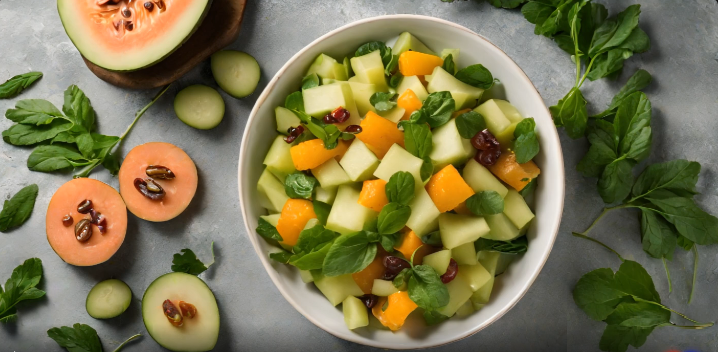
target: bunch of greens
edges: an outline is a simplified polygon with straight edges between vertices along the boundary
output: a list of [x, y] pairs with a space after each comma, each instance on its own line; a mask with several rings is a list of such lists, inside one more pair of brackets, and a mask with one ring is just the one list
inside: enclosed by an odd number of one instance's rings
[[[52, 328], [47, 331], [48, 336], [58, 343], [59, 346], [64, 348], [71, 352], [103, 352], [102, 345], [95, 329], [85, 324], [76, 323], [72, 327], [64, 326]], [[120, 344], [113, 352], [118, 352], [128, 343], [143, 335], [137, 334], [132, 336]]]
[[187, 248], [183, 249], [178, 253], [174, 254], [171, 269], [174, 272], [182, 272], [194, 275], [198, 275], [207, 270], [211, 265], [215, 264], [214, 245], [212, 241], [210, 246], [212, 257], [212, 261], [208, 263], [204, 263], [198, 259], [193, 251]]
[[3, 140], [7, 143], [18, 146], [36, 146], [27, 161], [28, 168], [33, 171], [48, 172], [79, 168], [74, 177], [87, 177], [96, 166], [102, 165], [115, 176], [119, 170], [120, 162], [120, 153], [117, 147], [144, 113], [170, 86], [165, 86], [150, 103], [138, 112], [133, 122], [120, 137], [103, 135], [95, 132], [95, 113], [87, 96], [77, 86], [72, 85], [65, 91], [62, 111], [58, 110], [53, 104], [46, 100], [38, 99], [19, 100], [14, 109], [7, 110], [5, 117], [17, 124], [2, 132]]
[[17, 320], [17, 311], [16, 306], [20, 301], [38, 299], [45, 295], [45, 291], [36, 288], [42, 278], [43, 272], [41, 259], [37, 258], [32, 258], [27, 260], [21, 265], [15, 268], [12, 273], [10, 278], [5, 283], [4, 289], [0, 287], [0, 322], [5, 323]]
[[13, 98], [21, 93], [44, 75], [40, 72], [28, 72], [28, 73], [17, 75], [7, 80], [7, 81], [0, 85], [0, 99]]
[[23, 188], [10, 199], [5, 201], [2, 210], [0, 213], [0, 232], [4, 232], [12, 228], [21, 226], [29, 217], [32, 213], [39, 189], [36, 184], [32, 184]]

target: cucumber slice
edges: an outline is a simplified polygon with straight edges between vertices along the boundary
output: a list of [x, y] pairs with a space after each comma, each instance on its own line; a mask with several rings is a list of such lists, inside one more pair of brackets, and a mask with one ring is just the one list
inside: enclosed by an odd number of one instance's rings
[[354, 296], [360, 296], [364, 294], [361, 289], [352, 278], [351, 274], [342, 275], [333, 277], [329, 277], [325, 276], [319, 272], [316, 273], [312, 272], [314, 278], [314, 282], [317, 287], [325, 296], [333, 306], [336, 306], [344, 301], [347, 297]]
[[386, 81], [384, 65], [381, 58], [379, 49], [368, 54], [350, 59], [352, 69], [359, 81], [363, 83], [374, 84], [377, 91], [387, 92], [389, 87]]
[[521, 195], [513, 189], [510, 189], [504, 200], [505, 204], [504, 213], [518, 229], [522, 229], [526, 227], [535, 216]]
[[474, 265], [460, 265], [458, 273], [469, 285], [473, 291], [476, 291], [489, 281], [493, 277], [482, 265], [478, 263]]
[[462, 164], [476, 153], [476, 149], [471, 145], [471, 141], [468, 139], [461, 138], [456, 125], [456, 119], [451, 119], [448, 123], [432, 131], [432, 138], [433, 148], [429, 155], [435, 170], [439, 170], [450, 164]]
[[344, 317], [345, 324], [346, 324], [348, 329], [352, 330], [360, 327], [369, 326], [369, 321], [368, 312], [366, 307], [361, 300], [353, 296], [349, 296], [342, 302], [342, 306]]
[[277, 131], [284, 135], [288, 135], [288, 129], [292, 127], [297, 127], [302, 123], [297, 116], [291, 111], [283, 107], [275, 107], [275, 117], [277, 125]]
[[355, 182], [361, 182], [370, 179], [377, 168], [380, 162], [374, 153], [370, 151], [368, 147], [363, 142], [356, 137], [339, 163], [350, 179]]
[[442, 250], [428, 255], [423, 258], [423, 264], [431, 266], [437, 273], [439, 275], [443, 275], [447, 270], [450, 263], [451, 255], [452, 255], [451, 250]]
[[386, 297], [394, 293], [399, 292], [399, 290], [394, 286], [392, 281], [377, 279], [375, 279], [373, 284], [371, 293], [377, 296]]
[[313, 175], [319, 182], [322, 187], [327, 188], [337, 187], [339, 185], [351, 183], [352, 181], [345, 171], [333, 157], [319, 166], [311, 170]]
[[401, 95], [408, 89], [411, 89], [417, 96], [422, 102], [427, 98], [429, 94], [419, 78], [416, 76], [407, 76], [403, 78], [397, 88], [397, 93]]
[[287, 175], [288, 175], [296, 171], [290, 152], [291, 144], [286, 143], [281, 135], [275, 138], [263, 162], [267, 170], [273, 174], [277, 179], [283, 183]]
[[253, 93], [257, 87], [261, 74], [261, 69], [255, 58], [244, 52], [229, 50], [224, 50], [216, 53], [211, 56], [211, 69], [215, 80], [222, 90], [236, 98], [243, 98]]
[[404, 52], [409, 50], [416, 51], [428, 54], [437, 55], [423, 43], [409, 32], [404, 32], [399, 35], [397, 40], [392, 49], [392, 53], [395, 55], [400, 55]]
[[357, 82], [351, 82], [350, 80], [349, 84], [351, 88], [358, 111], [361, 116], [365, 116], [368, 111], [377, 112], [373, 106], [370, 102], [370, 99], [373, 94], [377, 92], [376, 86], [373, 84]]
[[181, 90], [176, 96], [174, 102], [174, 109], [177, 116], [181, 121], [190, 126], [195, 128], [204, 130], [216, 127], [223, 119], [225, 112], [225, 104], [222, 97], [215, 89], [202, 85], [192, 85]]
[[452, 281], [446, 284], [450, 297], [449, 303], [445, 306], [439, 309], [438, 312], [449, 317], [453, 316], [456, 312], [464, 303], [468, 301], [474, 292], [469, 285], [458, 274]]
[[260, 196], [259, 199], [261, 206], [273, 213], [280, 213], [284, 205], [289, 198], [286, 194], [284, 189], [284, 185], [266, 169], [265, 169], [258, 180], [257, 189]]
[[123, 313], [130, 305], [132, 298], [132, 293], [128, 285], [121, 281], [116, 279], [110, 279], [97, 283], [90, 291], [86, 299], [86, 309], [89, 315], [97, 319], [107, 319], [115, 317]]
[[451, 249], [451, 255], [459, 265], [475, 265], [478, 263], [476, 250], [475, 249], [474, 242], [469, 242]]
[[326, 188], [319, 186], [315, 188], [315, 195], [314, 200], [316, 200], [328, 204], [333, 204], [337, 193], [337, 187]]
[[485, 167], [473, 159], [470, 159], [465, 165], [462, 176], [469, 186], [477, 193], [490, 190], [495, 191], [500, 194], [503, 199], [508, 193], [508, 189]]
[[418, 237], [422, 236], [432, 231], [436, 230], [439, 226], [439, 220], [440, 212], [427, 192], [423, 187], [423, 183], [419, 183], [420, 187], [416, 190], [414, 199], [409, 204], [411, 210], [411, 214], [406, 224]]
[[496, 102], [497, 100], [493, 99], [485, 102], [479, 106], [474, 110], [482, 115], [486, 121], [487, 127], [492, 134], [498, 135], [510, 126], [512, 122], [506, 117], [504, 113]]
[[476, 241], [480, 237], [488, 235], [490, 231], [489, 226], [484, 218], [480, 217], [461, 215], [449, 213], [444, 213], [439, 216], [439, 225], [441, 238], [445, 248], [452, 249], [457, 247], [463, 244]]
[[510, 241], [522, 235], [522, 231], [516, 227], [504, 213], [485, 216], [486, 221], [489, 225], [490, 233], [484, 236], [485, 238], [493, 240], [504, 241]]
[[427, 87], [428, 92], [431, 93], [443, 91], [449, 91], [455, 101], [456, 106], [456, 110], [459, 110], [475, 106], [478, 99], [480, 99], [484, 91], [483, 89], [471, 86], [459, 80], [439, 66], [437, 66], [434, 70], [430, 81]]
[[[358, 203], [360, 192], [354, 185], [343, 185], [338, 188], [337, 195], [328, 217], [326, 228], [344, 234], [361, 231], [366, 223], [377, 217], [377, 213], [370, 209], [365, 207]], [[355, 296], [363, 295], [360, 293]]]

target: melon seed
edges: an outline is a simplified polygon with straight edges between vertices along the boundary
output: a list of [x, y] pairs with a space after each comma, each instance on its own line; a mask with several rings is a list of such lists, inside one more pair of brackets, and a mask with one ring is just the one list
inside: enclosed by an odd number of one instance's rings
[[89, 240], [92, 235], [92, 222], [88, 219], [82, 219], [76, 224], [75, 229], [75, 233], [76, 239], [80, 242], [85, 242]]
[[146, 174], [151, 177], [155, 179], [162, 179], [169, 180], [175, 178], [175, 174], [168, 168], [164, 166], [158, 165], [149, 165], [146, 169]]
[[121, 11], [122, 16], [126, 18], [129, 18], [131, 15], [132, 14], [130, 9], [128, 7], [124, 7]]
[[72, 225], [74, 221], [71, 215], [70, 216], [69, 214], [64, 217], [63, 217], [62, 221], [64, 226], [67, 227], [71, 226]]
[[126, 21], [124, 22], [125, 26], [125, 29], [128, 31], [132, 31], [134, 27], [132, 21]]
[[156, 183], [153, 179], [149, 178], [145, 179], [137, 178], [134, 181], [134, 185], [137, 190], [146, 197], [152, 200], [160, 200], [164, 198], [165, 192], [160, 185]]
[[175, 327], [179, 327], [183, 325], [183, 318], [176, 306], [168, 299], [163, 302], [162, 307], [164, 313], [170, 323]]
[[151, 12], [153, 10], [154, 6], [154, 4], [150, 1], [146, 1], [148, 2], [145, 2], [143, 6], [144, 6], [145, 9]]
[[91, 200], [85, 199], [85, 200], [78, 204], [77, 211], [82, 214], [86, 214], [90, 212], [93, 208], [93, 204]]
[[156, 3], [158, 8], [160, 11], [164, 11], [166, 9], [165, 4], [163, 0], [161, 0], [154, 2]]
[[182, 315], [191, 319], [196, 315], [197, 311], [196, 307], [192, 304], [183, 301], [179, 301], [178, 303], [180, 311]]

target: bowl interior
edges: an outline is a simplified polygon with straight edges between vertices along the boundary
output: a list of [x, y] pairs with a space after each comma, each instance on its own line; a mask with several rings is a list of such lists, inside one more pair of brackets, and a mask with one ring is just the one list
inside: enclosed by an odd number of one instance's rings
[[[563, 160], [558, 137], [550, 115], [537, 91], [523, 72], [506, 54], [483, 38], [464, 27], [432, 17], [409, 15], [392, 15], [372, 18], [353, 23], [331, 32], [310, 44], [288, 61], [268, 85], [258, 100], [248, 120], [241, 147], [239, 165], [239, 183], [240, 201], [248, 235], [269, 275], [285, 298], [302, 314], [319, 327], [340, 338], [371, 346], [396, 349], [423, 348], [445, 344], [468, 336], [484, 328], [507, 312], [523, 295], [535, 279], [547, 259], [556, 236], [563, 207], [564, 187]], [[465, 318], [453, 318], [435, 327], [426, 327], [420, 314], [413, 313], [402, 330], [398, 333], [372, 328], [362, 328], [352, 331], [346, 328], [341, 310], [332, 306], [315, 287], [302, 282], [296, 269], [270, 260], [268, 254], [274, 248], [255, 233], [258, 217], [266, 214], [257, 201], [256, 183], [263, 169], [262, 162], [276, 133], [275, 129], [274, 108], [281, 105], [288, 94], [299, 89], [303, 74], [316, 56], [325, 53], [340, 60], [346, 56], [350, 56], [359, 45], [373, 40], [392, 41], [403, 31], [409, 31], [435, 51], [450, 48], [460, 48], [459, 67], [480, 63], [487, 67], [501, 83], [504, 98], [510, 101], [523, 115], [535, 118], [542, 151], [535, 159], [542, 172], [536, 193], [534, 206], [536, 217], [528, 232], [529, 250], [514, 262], [505, 273], [497, 277], [490, 303], [479, 311]]]

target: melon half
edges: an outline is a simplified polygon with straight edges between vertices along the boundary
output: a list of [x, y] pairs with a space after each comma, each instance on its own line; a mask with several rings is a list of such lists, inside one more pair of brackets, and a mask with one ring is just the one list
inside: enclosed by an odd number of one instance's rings
[[155, 64], [170, 54], [184, 43], [199, 26], [210, 8], [211, 0], [58, 0], [58, 11], [63, 25], [70, 39], [85, 58], [98, 66], [115, 71], [133, 71]]

